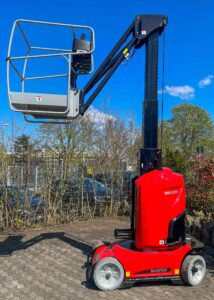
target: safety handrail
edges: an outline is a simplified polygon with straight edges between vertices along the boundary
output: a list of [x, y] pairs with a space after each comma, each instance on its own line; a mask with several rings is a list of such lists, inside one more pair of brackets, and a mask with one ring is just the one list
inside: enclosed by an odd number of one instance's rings
[[[7, 85], [9, 101], [11, 109], [15, 111], [19, 111], [25, 114], [40, 114], [42, 112], [37, 110], [31, 110], [19, 109], [13, 106], [11, 102], [11, 96], [14, 92], [11, 91], [10, 84], [10, 68], [11, 66], [20, 78], [21, 82], [21, 92], [25, 94], [25, 81], [55, 78], [68, 77], [67, 92], [67, 109], [64, 111], [42, 111], [43, 114], [65, 115], [69, 112], [70, 108], [69, 96], [70, 90], [71, 57], [75, 55], [79, 55], [92, 54], [95, 48], [95, 37], [93, 28], [89, 26], [78, 25], [59, 23], [53, 22], [49, 22], [30, 20], [19, 19], [15, 21], [13, 25], [9, 42], [8, 50], [7, 63]], [[71, 28], [73, 31], [73, 36], [75, 36], [75, 29], [85, 29], [89, 30], [91, 50], [72, 51], [72, 49], [59, 48], [53, 47], [45, 47], [38, 45], [31, 45], [26, 33], [22, 26], [21, 27], [22, 23], [34, 24], [38, 24], [48, 26], [54, 26]], [[56, 74], [37, 76], [26, 76], [26, 71], [28, 62], [32, 59], [45, 59], [52, 58], [61, 57], [67, 60], [68, 66], [68, 72], [61, 74]], [[13, 41], [16, 28], [18, 28], [24, 41], [27, 46], [27, 50], [26, 55], [16, 56], [11, 55]], [[24, 65], [21, 71], [16, 67], [14, 63], [19, 60], [24, 60]], [[44, 54], [38, 54], [30, 55], [32, 50], [49, 52]], [[93, 56], [92, 59], [92, 65], [90, 70], [87, 70], [87, 73], [92, 73], [94, 69], [93, 62]], [[49, 53], [54, 52], [56, 53]]]

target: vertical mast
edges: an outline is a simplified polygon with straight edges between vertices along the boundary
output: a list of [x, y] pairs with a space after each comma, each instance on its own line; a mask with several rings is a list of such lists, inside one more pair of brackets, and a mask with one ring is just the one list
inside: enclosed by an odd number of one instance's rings
[[145, 93], [143, 107], [143, 113], [142, 136], [142, 140], [143, 148], [140, 152], [140, 173], [142, 174], [150, 170], [155, 169], [161, 169], [160, 158], [160, 150], [157, 149], [158, 145], [158, 98], [157, 94], [158, 84], [158, 45], [159, 31], [157, 30], [151, 34], [148, 38], [146, 42], [146, 49], [145, 72]]
[[158, 76], [158, 42], [159, 34], [157, 30], [149, 37], [146, 43], [146, 50], [145, 73], [145, 92], [143, 108], [143, 122], [142, 126], [143, 148], [157, 148], [158, 142], [158, 100], [157, 96]]

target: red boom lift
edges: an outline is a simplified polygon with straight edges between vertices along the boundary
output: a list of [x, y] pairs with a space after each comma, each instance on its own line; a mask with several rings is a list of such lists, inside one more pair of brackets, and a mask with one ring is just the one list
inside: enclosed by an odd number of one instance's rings
[[[88, 257], [88, 261], [91, 266], [89, 275], [94, 281], [97, 287], [102, 290], [111, 290], [132, 285], [137, 281], [160, 280], [170, 280], [174, 282], [183, 281], [190, 285], [197, 285], [204, 279], [206, 267], [205, 259], [201, 256], [204, 245], [194, 238], [185, 234], [185, 226], [186, 202], [183, 176], [161, 166], [161, 151], [158, 147], [158, 99], [157, 95], [158, 77], [158, 41], [167, 24], [167, 17], [160, 15], [138, 15], [82, 90], [77, 90], [76, 83], [78, 74], [85, 74], [90, 71], [92, 62], [92, 44], [83, 37], [74, 40], [69, 67], [70, 92], [74, 90], [75, 99], [79, 106], [74, 109], [79, 113], [72, 112], [72, 107], [66, 108], [63, 115], [57, 115], [53, 112], [43, 112], [41, 106], [43, 105], [42, 100], [44, 96], [35, 97], [36, 102], [32, 106], [32, 94], [27, 95], [30, 102], [26, 104], [26, 94], [24, 110], [20, 98], [20, 94], [13, 94], [10, 100], [11, 105], [26, 115], [30, 115], [35, 118], [50, 119], [54, 122], [60, 119], [67, 123], [79, 114], [84, 115], [85, 112], [120, 64], [131, 56], [132, 51], [140, 48], [144, 45], [146, 46], [145, 65], [145, 96], [143, 108], [143, 147], [140, 151], [140, 176], [134, 178], [132, 192], [131, 229], [115, 229], [115, 236], [119, 241], [109, 244], [104, 244], [94, 249]], [[85, 95], [94, 89], [86, 102]], [[13, 58], [8, 56], [9, 64]], [[53, 107], [60, 106], [57, 101]], [[49, 96], [46, 101], [51, 101]]]

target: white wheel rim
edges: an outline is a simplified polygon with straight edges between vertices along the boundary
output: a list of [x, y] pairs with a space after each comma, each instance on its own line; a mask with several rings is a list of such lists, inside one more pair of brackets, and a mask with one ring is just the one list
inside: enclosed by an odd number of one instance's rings
[[191, 267], [189, 271], [189, 276], [192, 283], [192, 284], [196, 285], [200, 283], [203, 279], [205, 274], [205, 266], [202, 260], [196, 260]]
[[96, 280], [102, 289], [107, 290], [111, 290], [115, 289], [120, 285], [121, 281], [122, 274], [120, 268], [115, 264], [111, 263], [107, 263], [103, 265], [96, 271]]

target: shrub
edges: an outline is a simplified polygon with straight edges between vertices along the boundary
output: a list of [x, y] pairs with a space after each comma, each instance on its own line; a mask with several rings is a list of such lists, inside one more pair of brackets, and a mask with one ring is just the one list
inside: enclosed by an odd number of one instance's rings
[[214, 217], [214, 157], [197, 156], [192, 162], [192, 166], [188, 173], [186, 180], [187, 202], [187, 207], [190, 213], [194, 213], [194, 211], [202, 211], [207, 217], [209, 216]]

